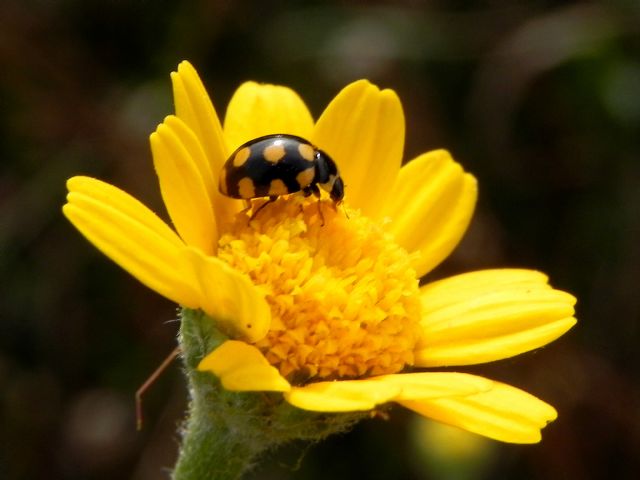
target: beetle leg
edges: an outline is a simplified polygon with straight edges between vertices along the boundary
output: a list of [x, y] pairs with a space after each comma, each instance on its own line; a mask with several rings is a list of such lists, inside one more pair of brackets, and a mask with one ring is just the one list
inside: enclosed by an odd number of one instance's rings
[[249, 223], [254, 219], [261, 210], [269, 204], [272, 203], [277, 200], [278, 196], [269, 196], [269, 199], [266, 201], [255, 210], [252, 214], [249, 220]]
[[251, 200], [247, 199], [243, 199], [242, 202], [243, 200], [244, 208], [238, 213], [245, 213], [249, 211], [252, 207], [252, 205]]
[[[321, 194], [317, 184], [313, 183], [304, 189], [305, 193], [305, 196], [309, 196], [312, 192], [317, 199], [317, 206], [319, 215], [321, 219], [321, 226], [325, 226], [325, 221], [323, 213], [321, 207]], [[305, 191], [309, 190], [308, 195]]]

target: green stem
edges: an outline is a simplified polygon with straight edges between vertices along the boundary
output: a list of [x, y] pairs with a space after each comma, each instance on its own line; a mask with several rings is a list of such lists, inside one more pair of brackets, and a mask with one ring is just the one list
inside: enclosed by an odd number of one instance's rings
[[245, 429], [239, 428], [237, 419], [232, 407], [225, 399], [230, 394], [221, 388], [216, 378], [209, 373], [197, 371], [197, 365], [204, 356], [225, 341], [226, 337], [215, 328], [214, 322], [204, 316], [201, 312], [185, 309], [182, 313], [180, 344], [189, 385], [190, 400], [188, 418], [183, 426], [182, 434], [183, 438], [179, 458], [173, 473], [173, 480], [237, 479], [253, 464], [254, 458], [262, 452], [269, 445], [262, 445], [254, 438], [245, 436]]
[[212, 415], [207, 404], [207, 395], [200, 395], [196, 393], [193, 397], [189, 413], [189, 418], [184, 428], [182, 445], [179, 459], [173, 474], [173, 480], [237, 479], [254, 464], [256, 457], [270, 446], [259, 438], [248, 436], [246, 428], [238, 428], [233, 417], [224, 418], [224, 414]]
[[267, 451], [292, 440], [319, 440], [332, 433], [343, 431], [366, 415], [362, 413], [330, 414], [303, 411], [289, 405], [279, 393], [256, 392], [234, 392], [224, 390], [215, 376], [210, 373], [197, 371], [197, 366], [203, 357], [228, 339], [215, 326], [215, 322], [200, 311], [184, 309], [182, 313], [180, 344], [189, 385], [190, 399], [188, 417], [182, 429], [182, 443], [177, 464], [173, 472], [172, 480], [227, 480], [238, 479], [255, 464], [259, 457]]

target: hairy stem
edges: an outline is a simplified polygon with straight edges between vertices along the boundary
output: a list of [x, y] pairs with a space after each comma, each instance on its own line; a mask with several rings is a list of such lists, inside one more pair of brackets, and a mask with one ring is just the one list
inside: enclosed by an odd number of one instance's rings
[[228, 339], [215, 326], [215, 321], [198, 311], [183, 309], [182, 314], [180, 344], [189, 385], [190, 400], [188, 416], [182, 428], [182, 441], [178, 461], [173, 472], [172, 480], [228, 480], [237, 479], [254, 466], [259, 457], [267, 451], [287, 442], [298, 440], [318, 441], [332, 433], [344, 431], [367, 414], [362, 413], [330, 414], [303, 411], [289, 405], [279, 393], [256, 392], [234, 392], [223, 389], [215, 376], [208, 372], [198, 372], [197, 367], [202, 358]]

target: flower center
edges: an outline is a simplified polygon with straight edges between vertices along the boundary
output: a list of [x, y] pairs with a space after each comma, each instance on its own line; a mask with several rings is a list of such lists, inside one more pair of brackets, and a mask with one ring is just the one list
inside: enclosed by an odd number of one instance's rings
[[[235, 268], [248, 274], [256, 285], [263, 289], [271, 309], [272, 321], [268, 335], [256, 344], [270, 362], [290, 381], [298, 383], [314, 378], [335, 379], [394, 373], [413, 363], [413, 350], [419, 336], [419, 311], [418, 282], [407, 252], [396, 244], [382, 227], [353, 210], [336, 209], [330, 201], [291, 196], [268, 204], [249, 222], [249, 212], [238, 213], [229, 231], [219, 239], [218, 256]], [[259, 199], [253, 205], [254, 210], [265, 202]], [[320, 206], [325, 225], [318, 211]]]

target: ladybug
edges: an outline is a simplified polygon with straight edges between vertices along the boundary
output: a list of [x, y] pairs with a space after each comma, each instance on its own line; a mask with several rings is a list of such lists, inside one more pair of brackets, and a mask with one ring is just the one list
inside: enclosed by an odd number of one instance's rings
[[320, 199], [319, 186], [328, 192], [335, 205], [342, 201], [344, 194], [344, 185], [334, 161], [324, 152], [301, 137], [284, 134], [271, 134], [248, 141], [233, 152], [223, 166], [219, 181], [219, 189], [222, 194], [234, 198], [249, 200], [254, 198], [269, 197], [269, 201], [254, 212], [253, 217], [265, 205], [276, 200], [280, 196], [301, 191], [306, 196], [314, 195]]

